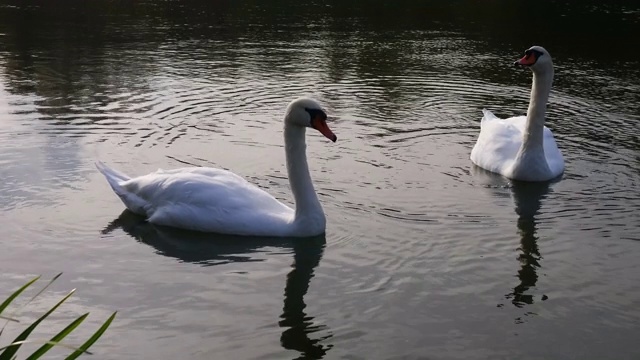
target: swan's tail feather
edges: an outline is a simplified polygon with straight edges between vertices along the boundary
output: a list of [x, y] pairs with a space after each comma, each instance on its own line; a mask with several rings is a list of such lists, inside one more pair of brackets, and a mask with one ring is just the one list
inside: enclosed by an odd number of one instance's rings
[[482, 109], [483, 116], [483, 120], [487, 119], [488, 120], [492, 119], [497, 118], [491, 111], [486, 109]]
[[120, 195], [119, 191], [123, 190], [119, 182], [127, 181], [131, 178], [120, 172], [109, 167], [100, 161], [96, 161], [95, 165], [99, 171], [103, 174], [114, 191]]
[[147, 203], [137, 195], [126, 190], [122, 185], [123, 182], [130, 180], [130, 177], [118, 171], [111, 168], [98, 160], [95, 165], [99, 171], [103, 174], [111, 187], [116, 194], [130, 211], [142, 215], [147, 215]]

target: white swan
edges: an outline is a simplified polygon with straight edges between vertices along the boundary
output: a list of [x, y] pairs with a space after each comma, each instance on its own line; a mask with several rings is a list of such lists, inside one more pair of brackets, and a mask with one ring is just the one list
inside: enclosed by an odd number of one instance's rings
[[307, 164], [305, 134], [307, 127], [312, 127], [334, 142], [338, 139], [326, 124], [326, 114], [316, 100], [300, 97], [289, 104], [284, 119], [284, 137], [288, 175], [296, 206], [295, 210], [280, 202], [271, 195], [233, 173], [222, 169], [199, 167], [181, 168], [167, 171], [161, 170], [135, 178], [131, 178], [97, 161], [96, 166], [125, 205], [130, 211], [147, 217], [150, 223], [199, 231], [238, 235], [290, 237], [303, 237], [319, 235], [325, 232], [326, 219], [321, 205], [315, 192]]
[[534, 46], [525, 51], [525, 55], [513, 64], [517, 66], [529, 67], [533, 73], [533, 81], [527, 115], [502, 119], [498, 118], [488, 110], [483, 109], [484, 116], [481, 121], [481, 130], [476, 143], [471, 153], [470, 158], [476, 165], [492, 172], [498, 173], [510, 179], [526, 181], [547, 181], [557, 177], [564, 172], [564, 159], [557, 146], [552, 132], [544, 125], [547, 101], [551, 89], [554, 72], [551, 56], [545, 49], [539, 46]]

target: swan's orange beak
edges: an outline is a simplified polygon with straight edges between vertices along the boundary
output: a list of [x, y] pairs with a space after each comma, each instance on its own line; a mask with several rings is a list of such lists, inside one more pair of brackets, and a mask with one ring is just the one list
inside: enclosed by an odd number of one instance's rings
[[514, 62], [514, 66], [519, 66], [517, 65], [524, 66], [529, 66], [534, 65], [537, 59], [536, 56], [532, 53], [528, 52], [530, 53], [525, 54], [522, 58]]
[[322, 116], [318, 115], [311, 120], [311, 124], [313, 128], [317, 130], [330, 140], [336, 143], [337, 137], [331, 130], [328, 126], [325, 119]]

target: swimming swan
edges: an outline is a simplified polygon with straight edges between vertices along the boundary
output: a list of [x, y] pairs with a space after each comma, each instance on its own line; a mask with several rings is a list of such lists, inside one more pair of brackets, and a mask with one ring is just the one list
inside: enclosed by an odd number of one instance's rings
[[498, 173], [510, 179], [526, 181], [547, 181], [557, 177], [564, 172], [564, 159], [556, 144], [553, 134], [544, 124], [545, 120], [546, 107], [553, 80], [554, 70], [551, 57], [545, 49], [539, 46], [534, 46], [525, 51], [525, 56], [514, 62], [515, 66], [527, 67], [533, 71], [533, 81], [527, 115], [502, 119], [498, 118], [488, 110], [483, 109], [484, 116], [481, 121], [481, 130], [470, 156], [471, 161], [478, 166], [492, 172]]
[[252, 236], [298, 237], [316, 236], [325, 232], [326, 219], [321, 205], [315, 192], [307, 164], [305, 134], [307, 127], [314, 128], [334, 142], [338, 139], [326, 124], [327, 115], [318, 102], [309, 98], [300, 98], [291, 102], [287, 108], [284, 119], [284, 139], [289, 182], [295, 201], [295, 210], [280, 202], [271, 195], [232, 172], [220, 169], [203, 167], [189, 167], [170, 170], [161, 170], [142, 176], [131, 178], [97, 161], [96, 167], [106, 178], [111, 187], [130, 211], [147, 217], [150, 223], [205, 232]]

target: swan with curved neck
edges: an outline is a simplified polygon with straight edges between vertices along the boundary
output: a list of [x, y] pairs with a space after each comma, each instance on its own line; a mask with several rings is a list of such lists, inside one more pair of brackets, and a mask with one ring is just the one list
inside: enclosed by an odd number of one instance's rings
[[503, 119], [498, 118], [488, 110], [483, 110], [484, 116], [481, 122], [481, 130], [470, 157], [474, 164], [492, 172], [498, 173], [510, 179], [526, 181], [546, 181], [556, 178], [564, 172], [564, 160], [551, 131], [544, 125], [548, 98], [552, 85], [554, 73], [553, 63], [550, 55], [545, 49], [539, 46], [534, 46], [526, 50], [522, 58], [514, 62], [515, 67], [528, 67], [533, 73], [533, 81], [527, 115]]
[[106, 178], [111, 187], [130, 211], [146, 217], [150, 223], [205, 232], [253, 236], [298, 237], [314, 236], [324, 233], [326, 222], [324, 213], [315, 191], [307, 165], [305, 135], [307, 127], [315, 129], [334, 142], [338, 139], [326, 124], [327, 115], [318, 102], [309, 98], [298, 98], [288, 105], [284, 119], [284, 140], [289, 181], [295, 202], [295, 210], [277, 200], [271, 195], [232, 172], [220, 169], [203, 167], [188, 167], [165, 171], [161, 169], [153, 173], [132, 178], [108, 167], [100, 162], [96, 163], [97, 168]]

